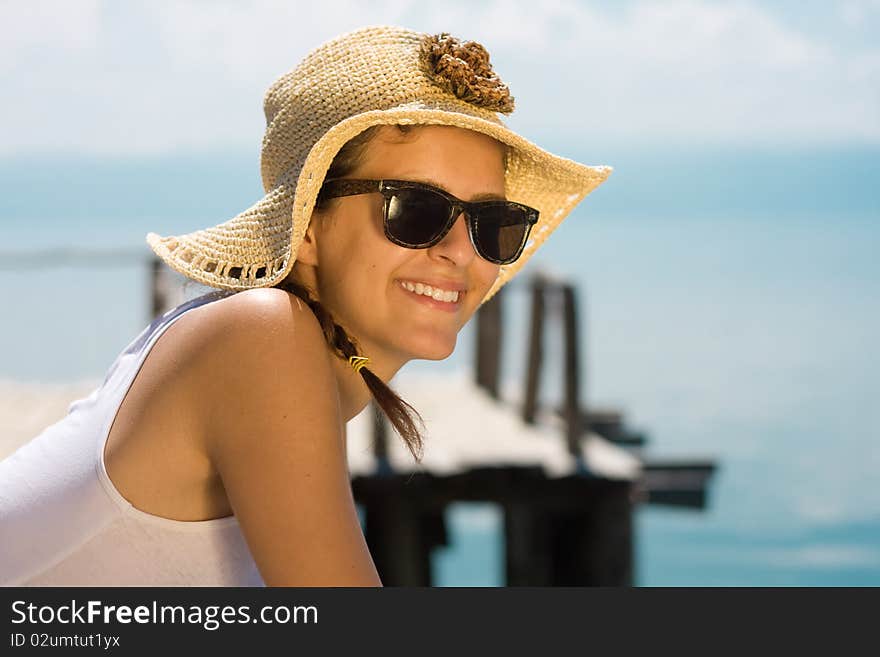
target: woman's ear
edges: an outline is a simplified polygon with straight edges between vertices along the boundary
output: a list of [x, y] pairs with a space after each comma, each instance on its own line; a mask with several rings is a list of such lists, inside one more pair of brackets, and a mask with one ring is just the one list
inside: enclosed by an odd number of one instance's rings
[[317, 266], [318, 262], [316, 234], [317, 230], [316, 226], [318, 222], [314, 213], [302, 241], [297, 251], [296, 261], [306, 265]]

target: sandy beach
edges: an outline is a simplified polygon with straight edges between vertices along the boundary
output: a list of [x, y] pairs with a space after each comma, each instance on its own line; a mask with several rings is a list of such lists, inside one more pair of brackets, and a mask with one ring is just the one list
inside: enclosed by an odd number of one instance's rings
[[63, 418], [67, 413], [71, 402], [89, 395], [101, 382], [96, 379], [87, 379], [66, 383], [32, 383], [16, 381], [8, 379], [0, 379], [0, 459], [4, 458], [24, 443], [36, 436], [45, 428]]

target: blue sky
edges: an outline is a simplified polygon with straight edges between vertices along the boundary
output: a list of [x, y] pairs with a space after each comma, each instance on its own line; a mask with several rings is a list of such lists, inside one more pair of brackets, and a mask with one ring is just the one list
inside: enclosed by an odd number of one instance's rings
[[301, 2], [212, 2], [169, 0], [122, 2], [32, 0], [0, 3], [0, 87], [5, 101], [0, 106], [0, 156], [48, 153], [128, 155], [258, 149], [264, 125], [261, 100], [268, 85], [324, 40], [366, 24], [399, 24], [430, 32], [445, 30], [487, 45], [495, 67], [518, 101], [509, 125], [531, 138], [594, 144], [651, 143], [805, 145], [880, 144], [880, 43], [873, 36], [880, 32], [880, 1], [850, 0], [839, 2], [721, 2], [692, 0], [604, 2], [575, 2], [571, 0], [425, 3], [406, 0]]

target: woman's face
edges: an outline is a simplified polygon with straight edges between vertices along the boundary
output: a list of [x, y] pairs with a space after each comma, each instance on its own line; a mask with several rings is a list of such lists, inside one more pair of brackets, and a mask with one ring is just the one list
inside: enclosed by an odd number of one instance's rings
[[[478, 256], [469, 240], [464, 215], [460, 215], [447, 235], [437, 245], [424, 249], [411, 249], [395, 245], [384, 236], [382, 221], [382, 195], [376, 193], [338, 198], [325, 213], [316, 214], [309, 230], [313, 241], [316, 281], [320, 300], [357, 341], [363, 354], [375, 359], [382, 355], [401, 364], [411, 359], [443, 360], [455, 349], [457, 334], [475, 311], [499, 274], [499, 266]], [[409, 180], [432, 184], [465, 201], [505, 197], [503, 145], [486, 135], [451, 126], [422, 126], [401, 137], [396, 127], [383, 127], [369, 144], [359, 165], [347, 177], [352, 178]], [[457, 303], [441, 303], [406, 289], [401, 283], [439, 283], [440, 288], [464, 290]]]

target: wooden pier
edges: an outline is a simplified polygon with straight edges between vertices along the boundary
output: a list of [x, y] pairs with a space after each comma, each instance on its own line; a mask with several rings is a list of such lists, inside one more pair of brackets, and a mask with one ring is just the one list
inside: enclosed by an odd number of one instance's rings
[[[554, 294], [561, 296], [563, 339], [565, 347], [565, 398], [561, 407], [549, 411], [562, 421], [561, 441], [572, 464], [570, 474], [548, 473], [537, 453], [534, 464], [505, 464], [503, 454], [455, 472], [439, 473], [392, 465], [388, 459], [390, 434], [386, 420], [373, 409], [371, 446], [375, 458], [372, 469], [361, 467], [352, 479], [355, 498], [365, 511], [365, 537], [385, 586], [431, 586], [431, 551], [448, 543], [444, 512], [450, 504], [463, 501], [495, 503], [502, 509], [504, 527], [505, 584], [509, 586], [630, 586], [634, 584], [634, 508], [641, 503], [664, 504], [704, 509], [707, 483], [716, 466], [711, 462], [641, 463], [637, 475], [609, 477], [585, 460], [584, 439], [598, 436], [622, 450], [643, 447], [646, 437], [628, 430], [619, 411], [587, 408], [580, 403], [582, 380], [579, 370], [576, 294], [573, 285], [538, 274], [531, 281], [531, 326], [528, 351], [528, 368], [520, 411], [522, 425], [535, 425], [540, 408], [538, 401], [548, 296]], [[503, 290], [480, 309], [477, 316], [476, 385], [499, 403], [500, 356], [503, 339]]]

